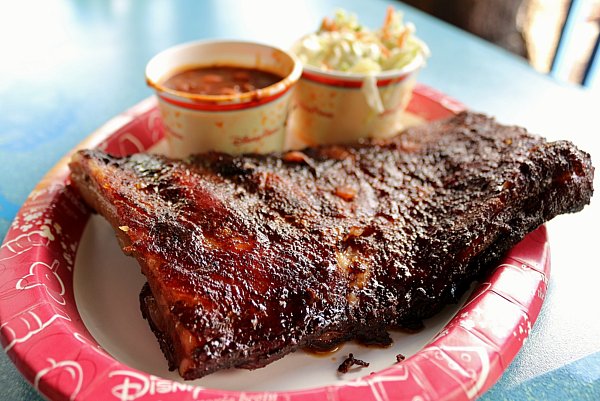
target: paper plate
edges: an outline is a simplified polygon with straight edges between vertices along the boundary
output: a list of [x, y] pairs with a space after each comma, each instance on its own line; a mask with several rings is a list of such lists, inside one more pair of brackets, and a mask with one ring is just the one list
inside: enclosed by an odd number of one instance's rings
[[[112, 284], [79, 279], [90, 263], [90, 249], [107, 246], [107, 253], [115, 252], [116, 242], [96, 243], [89, 230], [105, 230], [68, 184], [68, 154], [36, 187], [18, 213], [0, 250], [0, 338], [5, 351], [25, 377], [39, 391], [50, 400], [152, 400], [259, 401], [360, 400], [364, 401], [403, 400], [473, 400], [492, 386], [512, 360], [522, 345], [539, 313], [546, 291], [550, 265], [549, 250], [545, 227], [540, 227], [511, 250], [485, 281], [477, 284], [462, 306], [451, 308], [429, 328], [428, 338], [405, 360], [396, 364], [394, 350], [382, 350], [390, 357], [388, 366], [360, 371], [361, 375], [338, 377], [319, 382], [289, 374], [276, 387], [285, 390], [235, 391], [230, 389], [243, 386], [244, 371], [229, 372], [202, 381], [184, 382], [158, 374], [135, 358], [130, 360], [116, 328], [112, 330], [109, 325], [123, 316], [114, 311], [102, 310], [103, 300], [94, 301], [89, 294], [103, 294], [102, 286]], [[106, 123], [77, 148], [98, 146], [112, 154], [122, 155], [147, 150], [160, 143], [164, 136], [155, 98], [149, 98]], [[431, 88], [417, 86], [407, 111], [427, 121], [449, 116], [465, 107]], [[258, 374], [251, 381], [258, 382], [273, 371], [260, 369], [247, 374]], [[133, 338], [139, 334], [140, 341], [149, 335], [132, 322]], [[160, 352], [157, 344], [146, 352], [153, 355]], [[210, 387], [211, 379], [214, 384], [222, 380], [223, 386]], [[344, 359], [339, 353], [329, 359]]]

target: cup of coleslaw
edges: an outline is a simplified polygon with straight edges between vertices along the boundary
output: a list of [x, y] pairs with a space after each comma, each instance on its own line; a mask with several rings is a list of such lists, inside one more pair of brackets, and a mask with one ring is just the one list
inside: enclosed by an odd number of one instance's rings
[[398, 133], [403, 128], [401, 117], [410, 99], [419, 70], [424, 67], [429, 51], [426, 45], [414, 36], [414, 25], [402, 23], [402, 14], [389, 7], [382, 28], [372, 31], [359, 24], [356, 16], [339, 9], [333, 19], [325, 18], [319, 30], [301, 38], [293, 45], [292, 50], [303, 64], [303, 73], [295, 91], [289, 122], [291, 134], [295, 141], [308, 146], [323, 144], [354, 142], [363, 138], [386, 138]]

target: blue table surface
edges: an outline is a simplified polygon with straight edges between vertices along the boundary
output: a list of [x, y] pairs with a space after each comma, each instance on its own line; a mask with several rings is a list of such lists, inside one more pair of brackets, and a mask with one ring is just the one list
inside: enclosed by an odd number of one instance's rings
[[[387, 6], [391, 4], [405, 12], [405, 19], [416, 24], [418, 35], [429, 44], [433, 55], [419, 77], [421, 82], [445, 92], [476, 110], [496, 116], [501, 122], [518, 124], [552, 139], [567, 138], [596, 157], [600, 152], [600, 97], [575, 87], [561, 84], [533, 71], [527, 63], [496, 47], [400, 3], [385, 0], [311, 1], [240, 0], [188, 1], [34, 1], [2, 2], [0, 6], [0, 203], [0, 238], [4, 238], [11, 221], [33, 187], [65, 153], [108, 119], [152, 94], [145, 84], [143, 73], [147, 61], [156, 53], [174, 44], [204, 38], [236, 38], [261, 41], [287, 48], [298, 37], [317, 28], [320, 19], [341, 7], [356, 13], [365, 24], [374, 27], [380, 24]], [[598, 318], [600, 270], [595, 229], [600, 210], [593, 202], [582, 213], [558, 218], [548, 224], [552, 253], [552, 275], [547, 298], [539, 318], [522, 350], [497, 384], [482, 396], [481, 400], [600, 400], [600, 322]], [[40, 396], [22, 377], [4, 353], [0, 353], [0, 400], [41, 400]]]

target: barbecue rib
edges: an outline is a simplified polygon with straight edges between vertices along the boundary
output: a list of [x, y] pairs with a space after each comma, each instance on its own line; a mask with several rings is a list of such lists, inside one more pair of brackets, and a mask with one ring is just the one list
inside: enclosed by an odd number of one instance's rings
[[148, 283], [140, 296], [143, 312], [156, 335], [172, 369], [178, 368], [184, 378], [193, 379], [227, 367], [258, 368], [301, 347], [323, 348], [348, 339], [380, 343], [390, 341], [386, 329], [415, 325], [461, 295], [473, 280], [526, 234], [557, 214], [580, 211], [592, 195], [593, 168], [589, 156], [566, 141], [549, 143], [521, 128], [502, 126], [482, 114], [463, 113], [451, 119], [413, 128], [392, 139], [345, 146], [329, 146], [271, 155], [230, 156], [213, 152], [182, 161], [142, 153], [118, 159], [96, 150], [80, 151], [71, 160], [72, 181], [88, 203], [111, 222], [125, 252], [137, 257]]

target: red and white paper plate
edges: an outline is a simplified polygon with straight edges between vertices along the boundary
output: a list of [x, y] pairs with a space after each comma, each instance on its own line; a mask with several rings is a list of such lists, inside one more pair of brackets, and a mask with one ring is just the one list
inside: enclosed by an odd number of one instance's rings
[[[94, 311], [84, 310], [85, 294], [77, 296], [80, 280], [74, 280], [74, 273], [79, 274], [83, 250], [94, 237], [84, 234], [87, 225], [94, 220], [78, 195], [69, 188], [68, 155], [40, 182], [19, 211], [0, 250], [0, 338], [5, 351], [25, 377], [38, 391], [51, 400], [152, 400], [259, 401], [360, 400], [364, 401], [401, 400], [473, 400], [492, 386], [512, 360], [522, 345], [539, 313], [546, 291], [550, 267], [549, 250], [545, 227], [540, 227], [511, 250], [484, 282], [478, 283], [463, 305], [452, 310], [450, 314], [406, 360], [396, 364], [394, 349], [380, 351], [389, 354], [389, 364], [376, 370], [362, 369], [360, 375], [336, 377], [323, 385], [298, 377], [291, 386], [274, 386], [293, 390], [231, 391], [235, 386], [210, 387], [210, 381], [184, 382], [169, 378], [121, 357], [98, 333], [110, 336], [113, 331], [104, 327], [93, 327]], [[80, 147], [99, 147], [113, 154], [121, 155], [147, 150], [162, 140], [163, 130], [155, 99], [151, 98], [115, 117], [88, 138]], [[433, 120], [449, 116], [464, 108], [459, 103], [427, 87], [417, 86], [408, 111], [427, 120]], [[317, 364], [338, 364], [346, 356], [339, 352], [322, 358], [313, 357]], [[157, 345], [147, 353], [161, 353]], [[91, 245], [101, 249], [106, 245], [102, 242]], [[403, 337], [412, 343], [414, 334]], [[110, 313], [101, 318], [110, 322]], [[117, 245], [107, 245], [112, 253]]]

